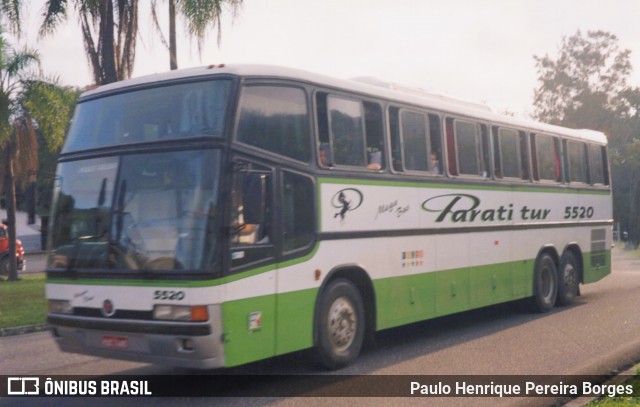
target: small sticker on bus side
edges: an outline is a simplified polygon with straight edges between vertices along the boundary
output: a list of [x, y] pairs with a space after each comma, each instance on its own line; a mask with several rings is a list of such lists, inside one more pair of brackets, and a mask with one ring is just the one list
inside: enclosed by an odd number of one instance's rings
[[261, 329], [262, 325], [262, 312], [260, 311], [255, 311], [257, 312], [252, 312], [249, 314], [248, 323], [248, 328], [250, 332], [253, 332]]

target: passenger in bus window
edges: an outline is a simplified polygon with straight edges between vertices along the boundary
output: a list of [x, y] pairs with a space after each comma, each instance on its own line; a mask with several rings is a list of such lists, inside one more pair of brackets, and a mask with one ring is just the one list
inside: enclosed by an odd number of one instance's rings
[[378, 171], [382, 169], [382, 155], [381, 151], [375, 151], [369, 153], [369, 162], [367, 166], [367, 168], [371, 170]]
[[330, 157], [329, 148], [329, 147], [328, 143], [321, 143], [319, 147], [319, 159], [321, 166], [326, 167], [333, 167], [332, 161]]
[[437, 153], [432, 153], [431, 156], [430, 166], [430, 170], [429, 170], [431, 175], [440, 175], [440, 164]]

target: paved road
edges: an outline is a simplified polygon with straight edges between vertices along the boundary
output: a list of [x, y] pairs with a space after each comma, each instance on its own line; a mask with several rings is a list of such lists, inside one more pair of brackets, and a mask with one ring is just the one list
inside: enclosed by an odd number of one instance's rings
[[[582, 287], [582, 295], [574, 305], [542, 315], [522, 314], [509, 305], [502, 305], [381, 332], [376, 336], [376, 346], [366, 349], [354, 365], [342, 370], [338, 374], [389, 375], [558, 375], [603, 374], [629, 366], [640, 360], [640, 287], [640, 260], [624, 258], [617, 254], [614, 258], [614, 273], [600, 282]], [[15, 337], [0, 338], [0, 375], [107, 374], [190, 374], [184, 370], [60, 353], [46, 332]], [[314, 366], [306, 362], [307, 354], [303, 352], [224, 371], [223, 374], [262, 374], [271, 373], [293, 375], [315, 373]], [[226, 405], [267, 405], [318, 405], [328, 403], [327, 399], [309, 398], [224, 399]], [[481, 399], [473, 402], [487, 405], [502, 404], [548, 405], [550, 401], [542, 399]], [[388, 399], [369, 399], [376, 405], [414, 404], [416, 399]], [[429, 400], [430, 405], [469, 405], [470, 399]], [[289, 378], [269, 380], [270, 385], [286, 388], [296, 385]], [[185, 399], [161, 400], [163, 405], [180, 405]], [[345, 399], [332, 403], [348, 405], [361, 400]], [[189, 400], [197, 405], [209, 405], [211, 400]], [[252, 394], [250, 385], [246, 390], [248, 395]], [[205, 374], [221, 374], [215, 370]]]
[[46, 268], [47, 255], [41, 251], [36, 252], [26, 252], [25, 256], [26, 262], [26, 274], [33, 273], [39, 273], [43, 272]]

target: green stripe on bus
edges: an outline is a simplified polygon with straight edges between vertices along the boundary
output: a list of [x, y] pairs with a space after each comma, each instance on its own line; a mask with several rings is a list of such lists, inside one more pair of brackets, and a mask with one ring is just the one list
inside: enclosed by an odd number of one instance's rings
[[68, 279], [57, 277], [49, 277], [46, 283], [55, 284], [97, 285], [112, 286], [121, 286], [174, 287], [182, 287], [186, 288], [193, 287], [204, 287], [217, 286], [240, 280], [247, 278], [280, 268], [288, 267], [308, 261], [315, 256], [321, 243], [317, 242], [309, 253], [303, 256], [285, 261], [281, 263], [271, 263], [267, 265], [231, 275], [215, 279], [196, 281], [168, 280], [155, 280], [151, 281], [147, 280], [113, 279]]
[[520, 185], [515, 184], [509, 185], [502, 185], [490, 184], [486, 185], [458, 183], [454, 181], [449, 182], [415, 181], [360, 179], [329, 177], [318, 177], [318, 184], [366, 185], [371, 186], [403, 187], [434, 189], [476, 190], [515, 192], [558, 193], [563, 194], [611, 195], [610, 189], [594, 189], [582, 188], [574, 189], [560, 185], [555, 187], [534, 184]]

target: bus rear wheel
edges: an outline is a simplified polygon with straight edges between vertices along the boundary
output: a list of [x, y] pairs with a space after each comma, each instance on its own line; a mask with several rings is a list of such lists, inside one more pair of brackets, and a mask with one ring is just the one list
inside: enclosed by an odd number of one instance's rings
[[555, 305], [558, 293], [558, 276], [556, 263], [552, 257], [546, 253], [542, 253], [535, 262], [533, 285], [534, 296], [530, 300], [530, 304], [533, 311], [543, 313], [550, 311]]
[[579, 278], [578, 267], [575, 255], [570, 251], [566, 251], [563, 255], [560, 262], [559, 281], [557, 301], [559, 305], [564, 306], [570, 305], [575, 299], [578, 293], [579, 285]]
[[331, 282], [324, 291], [320, 300], [316, 324], [317, 330], [317, 337], [316, 350], [321, 364], [329, 369], [338, 369], [347, 365], [357, 357], [361, 349], [363, 343], [365, 323], [364, 308], [361, 296], [356, 287], [349, 281], [345, 279], [338, 279]]

